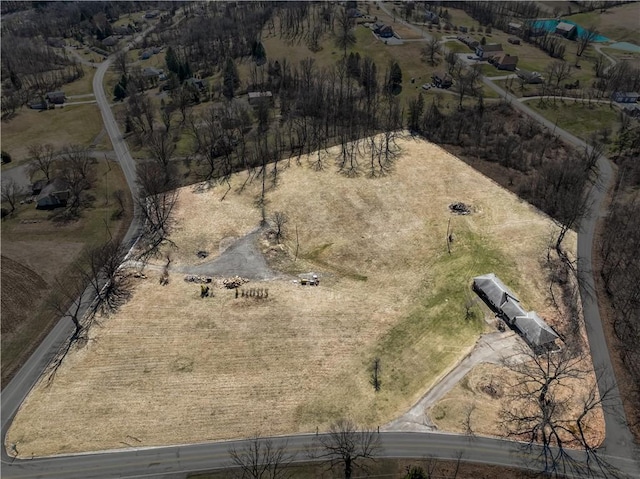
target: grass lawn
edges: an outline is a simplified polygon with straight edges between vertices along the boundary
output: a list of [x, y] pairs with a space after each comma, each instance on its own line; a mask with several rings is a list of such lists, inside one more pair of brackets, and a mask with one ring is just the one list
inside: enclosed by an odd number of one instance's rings
[[640, 5], [637, 1], [629, 4], [609, 7], [604, 13], [600, 13], [599, 9], [589, 12], [564, 17], [588, 29], [591, 25], [595, 26], [599, 33], [614, 41], [620, 42], [625, 41], [640, 45], [640, 32], [638, 29], [638, 20], [640, 17]]
[[[8, 166], [13, 167], [27, 160], [29, 146], [36, 143], [49, 143], [58, 148], [72, 144], [89, 146], [103, 128], [102, 120], [98, 106], [94, 104], [85, 104], [83, 105], [72, 105], [45, 111], [37, 111], [24, 107], [17, 112], [15, 117], [8, 121], [2, 120], [2, 148], [11, 154], [13, 161]], [[6, 169], [6, 165], [2, 165], [2, 170]]]
[[66, 96], [81, 95], [93, 93], [93, 89], [92, 85], [93, 77], [95, 73], [95, 69], [84, 65], [82, 65], [84, 73], [83, 77], [71, 83], [62, 86], [61, 88], [65, 93]]
[[124, 233], [124, 227], [128, 226], [128, 219], [114, 220], [110, 217], [117, 207], [110, 195], [117, 189], [128, 190], [123, 174], [115, 162], [98, 161], [95, 186], [90, 192], [95, 198], [92, 207], [84, 210], [79, 220], [68, 224], [57, 224], [49, 220], [51, 211], [37, 210], [33, 204], [19, 205], [15, 213], [3, 221], [1, 234], [3, 262], [2, 275], [3, 282], [2, 295], [2, 322], [14, 320], [17, 325], [12, 331], [2, 331], [2, 377], [3, 383], [24, 360], [59, 317], [48, 309], [47, 302], [57, 276], [64, 276], [64, 272], [85, 246], [94, 246], [107, 240], [112, 234], [115, 238]]
[[557, 100], [555, 104], [550, 100], [546, 100], [541, 104], [536, 100], [531, 100], [526, 104], [531, 108], [539, 113], [552, 122], [557, 122], [558, 126], [570, 132], [583, 140], [588, 141], [590, 135], [600, 129], [609, 128], [614, 132], [616, 131], [619, 117], [619, 111], [607, 104], [598, 103], [594, 103], [590, 105], [583, 103], [575, 103], [570, 100], [565, 101]]
[[[267, 282], [252, 282], [244, 287], [269, 288], [268, 299], [235, 298], [232, 291], [214, 286], [213, 298], [200, 299], [199, 286], [183, 281], [184, 273], [171, 273], [168, 286], [158, 285], [158, 272], [152, 268], [138, 281], [132, 300], [90, 333], [94, 340], [69, 356], [50, 387], [37, 386], [23, 405], [6, 440], [22, 444], [21, 453], [36, 455], [121, 447], [132, 435], [140, 446], [181, 443], [241, 437], [322, 430], [335, 418], [347, 414], [364, 426], [382, 425], [403, 413], [468, 352], [486, 326], [481, 313], [465, 320], [464, 302], [471, 296], [471, 277], [493, 270], [522, 295], [522, 301], [546, 317], [553, 316], [541, 263], [549, 236], [556, 228], [548, 218], [440, 148], [421, 140], [401, 139], [402, 155], [391, 174], [374, 180], [363, 173], [355, 179], [337, 174], [332, 165], [337, 149], [326, 152], [327, 169], [314, 172], [304, 159], [301, 167], [281, 161], [278, 186], [267, 185], [266, 215], [282, 210], [290, 217], [284, 243], [278, 246], [263, 236], [256, 244], [280, 276]], [[198, 193], [193, 187], [182, 188], [176, 211], [175, 249], [169, 249], [173, 267], [182, 271], [215, 258], [229, 245], [259, 225], [261, 213], [255, 206], [262, 182], [251, 181], [241, 194], [239, 188], [247, 178], [247, 172], [233, 176], [231, 193], [221, 202], [224, 187]], [[374, 357], [382, 358], [382, 390], [376, 394], [369, 383], [369, 370]], [[298, 272], [316, 271], [322, 278], [320, 287], [303, 287], [291, 281]], [[457, 200], [474, 206], [474, 215], [452, 216], [447, 206]], [[455, 238], [449, 255], [445, 240], [449, 227]], [[569, 233], [567, 248], [575, 249], [575, 234]], [[205, 261], [195, 255], [200, 249], [211, 253]], [[80, 409], [68, 407], [69, 402], [85, 405]]]

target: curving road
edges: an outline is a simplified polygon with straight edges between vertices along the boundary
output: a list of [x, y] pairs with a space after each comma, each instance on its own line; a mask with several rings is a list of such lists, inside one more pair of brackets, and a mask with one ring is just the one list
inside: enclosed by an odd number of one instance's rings
[[[234, 445], [241, 446], [243, 441], [210, 443], [168, 447], [106, 451], [101, 453], [30, 459], [12, 459], [4, 448], [5, 433], [18, 408], [59, 346], [68, 336], [72, 328], [70, 322], [60, 321], [2, 393], [1, 402], [2, 434], [3, 446], [0, 450], [2, 477], [20, 479], [32, 478], [67, 479], [163, 477], [161, 476], [228, 467], [228, 449]], [[487, 438], [471, 438], [453, 434], [381, 432], [380, 436], [383, 448], [382, 457], [418, 458], [427, 456], [454, 459], [462, 452], [464, 460], [507, 466], [521, 466], [530, 458], [516, 442]], [[605, 194], [612, 180], [612, 167], [605, 157], [598, 159], [598, 180], [590, 193], [591, 215], [583, 221], [578, 237], [578, 266], [582, 280], [580, 289], [594, 366], [606, 372], [598, 385], [604, 389], [614, 375], [598, 311], [591, 265], [595, 226], [601, 210]], [[636, 452], [627, 424], [617, 388], [614, 388], [614, 406], [605, 412], [606, 438], [603, 451], [611, 462], [630, 476], [640, 478], [640, 470], [635, 462]], [[110, 109], [101, 83], [111, 62], [109, 59], [99, 65], [93, 83], [94, 93], [115, 151], [131, 190], [135, 193], [135, 166]], [[583, 141], [556, 126], [530, 109], [485, 77], [484, 82], [522, 112], [531, 116], [574, 145], [590, 149]], [[312, 446], [314, 437], [308, 434], [273, 439], [278, 444], [287, 441], [288, 452], [298, 454], [298, 460], [306, 460], [305, 451]], [[124, 240], [130, 244], [136, 237], [138, 222], [135, 218]]]

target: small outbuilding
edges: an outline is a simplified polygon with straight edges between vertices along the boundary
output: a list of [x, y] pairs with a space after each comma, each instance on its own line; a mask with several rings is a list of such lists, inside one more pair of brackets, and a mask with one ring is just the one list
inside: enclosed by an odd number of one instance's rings
[[271, 91], [265, 91], [263, 92], [248, 92], [248, 99], [250, 106], [257, 106], [261, 104], [273, 105], [273, 95]]
[[576, 26], [570, 23], [564, 22], [559, 22], [555, 29], [555, 33], [564, 37], [571, 40], [575, 38], [577, 34], [577, 30]]

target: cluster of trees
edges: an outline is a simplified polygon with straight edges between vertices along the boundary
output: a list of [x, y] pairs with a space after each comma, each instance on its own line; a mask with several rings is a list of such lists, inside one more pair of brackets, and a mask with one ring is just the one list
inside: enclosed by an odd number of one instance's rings
[[[637, 219], [640, 212], [640, 165], [637, 160], [640, 155], [640, 127], [625, 116], [621, 119], [614, 159], [618, 166], [618, 178], [609, 214], [604, 221], [604, 228], [600, 246], [602, 264], [600, 273], [612, 307], [613, 328], [620, 345], [619, 354], [631, 378], [630, 384], [636, 384], [631, 393], [640, 398], [640, 352], [637, 345], [640, 340], [640, 268], [637, 259], [637, 254], [640, 249], [640, 229]], [[640, 412], [635, 408], [635, 416], [631, 422], [637, 427], [640, 423]]]
[[201, 4], [200, 15], [187, 17], [178, 28], [168, 29], [159, 34], [159, 42], [172, 48], [172, 53], [167, 60], [168, 69], [183, 78], [187, 78], [187, 71], [198, 72], [204, 77], [214, 73], [215, 69], [223, 66], [228, 58], [235, 59], [251, 56], [255, 51], [255, 41], [260, 38], [263, 29], [268, 19], [272, 16], [274, 7], [270, 4], [263, 4], [255, 2], [213, 2]]
[[65, 56], [58, 50], [50, 46], [41, 38], [24, 38], [10, 34], [6, 35], [3, 33], [2, 41], [3, 45], [1, 65], [2, 85], [2, 116], [11, 115], [22, 105], [33, 99], [43, 99], [46, 92], [55, 90], [64, 84], [82, 77], [85, 73], [80, 65]]

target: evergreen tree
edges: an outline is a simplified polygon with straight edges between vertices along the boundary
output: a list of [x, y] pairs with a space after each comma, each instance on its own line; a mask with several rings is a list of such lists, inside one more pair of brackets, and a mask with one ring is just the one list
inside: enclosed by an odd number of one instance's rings
[[167, 69], [171, 72], [179, 74], [180, 68], [180, 62], [175, 52], [172, 47], [169, 47], [166, 52], [166, 56], [165, 58]]
[[223, 95], [228, 99], [234, 98], [234, 90], [240, 85], [238, 73], [234, 62], [232, 58], [228, 58], [225, 64], [223, 75]]

